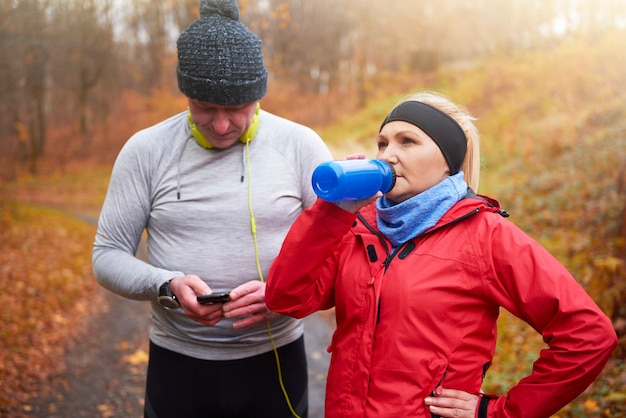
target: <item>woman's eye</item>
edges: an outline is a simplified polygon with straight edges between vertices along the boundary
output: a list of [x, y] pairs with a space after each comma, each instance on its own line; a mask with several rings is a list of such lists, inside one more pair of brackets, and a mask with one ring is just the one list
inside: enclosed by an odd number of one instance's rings
[[380, 150], [386, 148], [387, 144], [387, 143], [382, 142], [378, 142], [378, 149]]

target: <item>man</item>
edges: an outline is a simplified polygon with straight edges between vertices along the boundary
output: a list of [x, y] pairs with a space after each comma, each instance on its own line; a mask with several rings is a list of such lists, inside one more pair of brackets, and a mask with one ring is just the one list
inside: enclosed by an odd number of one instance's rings
[[[259, 102], [266, 92], [267, 76], [259, 38], [239, 21], [239, 10], [236, 1], [202, 0], [199, 18], [178, 38], [178, 86], [188, 99], [188, 110], [133, 135], [121, 150], [113, 169], [109, 188], [101, 213], [93, 253], [93, 266], [96, 279], [106, 288], [128, 298], [151, 301], [153, 326], [150, 332], [150, 350], [145, 401], [145, 417], [306, 417], [308, 407], [306, 360], [301, 322], [269, 311], [265, 305], [265, 275], [294, 219], [317, 199], [311, 187], [311, 173], [319, 163], [333, 158], [319, 136], [308, 128], [261, 110]], [[134, 257], [144, 229], [147, 233], [148, 259], [144, 262]], [[197, 297], [226, 293], [211, 304], [200, 304]]]

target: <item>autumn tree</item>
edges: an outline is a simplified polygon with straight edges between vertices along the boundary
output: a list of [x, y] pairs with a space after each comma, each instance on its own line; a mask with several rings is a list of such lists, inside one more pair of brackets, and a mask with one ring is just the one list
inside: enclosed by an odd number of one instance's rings
[[[324, 111], [332, 115], [331, 104], [338, 98], [349, 98], [362, 107], [386, 77], [402, 75], [408, 78], [433, 72], [441, 65], [471, 65], [486, 56], [500, 54], [513, 55], [521, 49], [549, 48], [567, 38], [582, 37], [592, 42], [596, 33], [623, 29], [626, 13], [626, 0], [557, 0], [541, 2], [518, 0], [490, 0], [433, 2], [426, 0], [315, 0], [239, 0], [242, 21], [262, 39], [272, 81], [285, 87], [288, 93], [311, 98], [330, 97]], [[10, 177], [20, 163], [36, 173], [39, 160], [45, 152], [49, 130], [64, 127], [75, 127], [82, 153], [89, 151], [93, 123], [105, 122], [108, 111], [123, 91], [132, 91], [141, 96], [150, 96], [164, 89], [175, 89], [175, 43], [178, 36], [198, 16], [199, 0], [130, 0], [122, 2], [111, 0], [0, 0], [0, 121], [1, 168], [3, 177]], [[72, 157], [72, 147], [67, 147], [67, 159]]]
[[8, 161], [17, 157], [25, 158], [31, 172], [36, 172], [38, 160], [44, 152], [46, 129], [45, 107], [46, 103], [46, 67], [49, 55], [47, 48], [47, 27], [45, 19], [47, 5], [45, 1], [34, 1], [3, 1], [0, 15], [2, 19], [2, 38], [0, 42], [0, 69], [4, 74], [2, 82], [4, 86], [1, 102], [3, 112], [1, 132], [5, 150], [18, 150], [19, 154], [6, 156]]
[[89, 149], [91, 136], [90, 121], [102, 110], [93, 94], [97, 86], [111, 69], [111, 64], [115, 61], [114, 50], [113, 27], [111, 13], [111, 2], [107, 0], [57, 0], [52, 9], [49, 23], [50, 31], [50, 47], [54, 52], [50, 58], [50, 75], [54, 83], [49, 89], [58, 97], [65, 97], [67, 105], [57, 109], [51, 109], [51, 116], [66, 123], [72, 124], [73, 119], [78, 121], [78, 132], [81, 140], [80, 153], [84, 155]]
[[0, 97], [0, 180], [6, 179], [10, 180], [14, 178], [17, 164], [24, 158], [26, 151], [26, 134], [19, 135], [25, 125], [20, 121], [17, 103], [20, 98], [19, 90], [17, 87], [21, 72], [20, 67], [24, 60], [20, 52], [24, 42], [17, 37], [17, 28], [20, 26], [16, 20], [17, 11], [10, 6], [10, 0], [3, 0], [0, 7], [0, 89], [2, 93]]
[[128, 70], [136, 83], [136, 87], [144, 93], [162, 87], [164, 81], [165, 58], [175, 52], [175, 41], [180, 33], [199, 17], [199, 0], [172, 0], [162, 1], [140, 0], [130, 0], [123, 11], [125, 19], [118, 27], [123, 35], [120, 40], [133, 54], [135, 65]]

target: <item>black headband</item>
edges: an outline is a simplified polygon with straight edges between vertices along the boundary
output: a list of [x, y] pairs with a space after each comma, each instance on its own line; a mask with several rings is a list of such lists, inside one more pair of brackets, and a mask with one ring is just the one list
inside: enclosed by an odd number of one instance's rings
[[414, 125], [423, 130], [439, 147], [450, 169], [451, 175], [458, 173], [464, 160], [467, 148], [467, 142], [466, 137], [461, 127], [455, 120], [445, 113], [431, 106], [421, 102], [409, 100], [398, 105], [389, 113], [381, 125], [379, 132], [385, 124], [394, 121], [403, 121]]

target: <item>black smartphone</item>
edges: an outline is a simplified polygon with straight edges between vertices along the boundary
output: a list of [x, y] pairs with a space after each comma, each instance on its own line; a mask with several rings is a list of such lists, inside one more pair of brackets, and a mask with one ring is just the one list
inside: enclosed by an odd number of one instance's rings
[[205, 305], [207, 304], [224, 303], [230, 300], [229, 292], [223, 292], [219, 293], [214, 293], [207, 295], [201, 295], [197, 296], [197, 301], [201, 304]]

